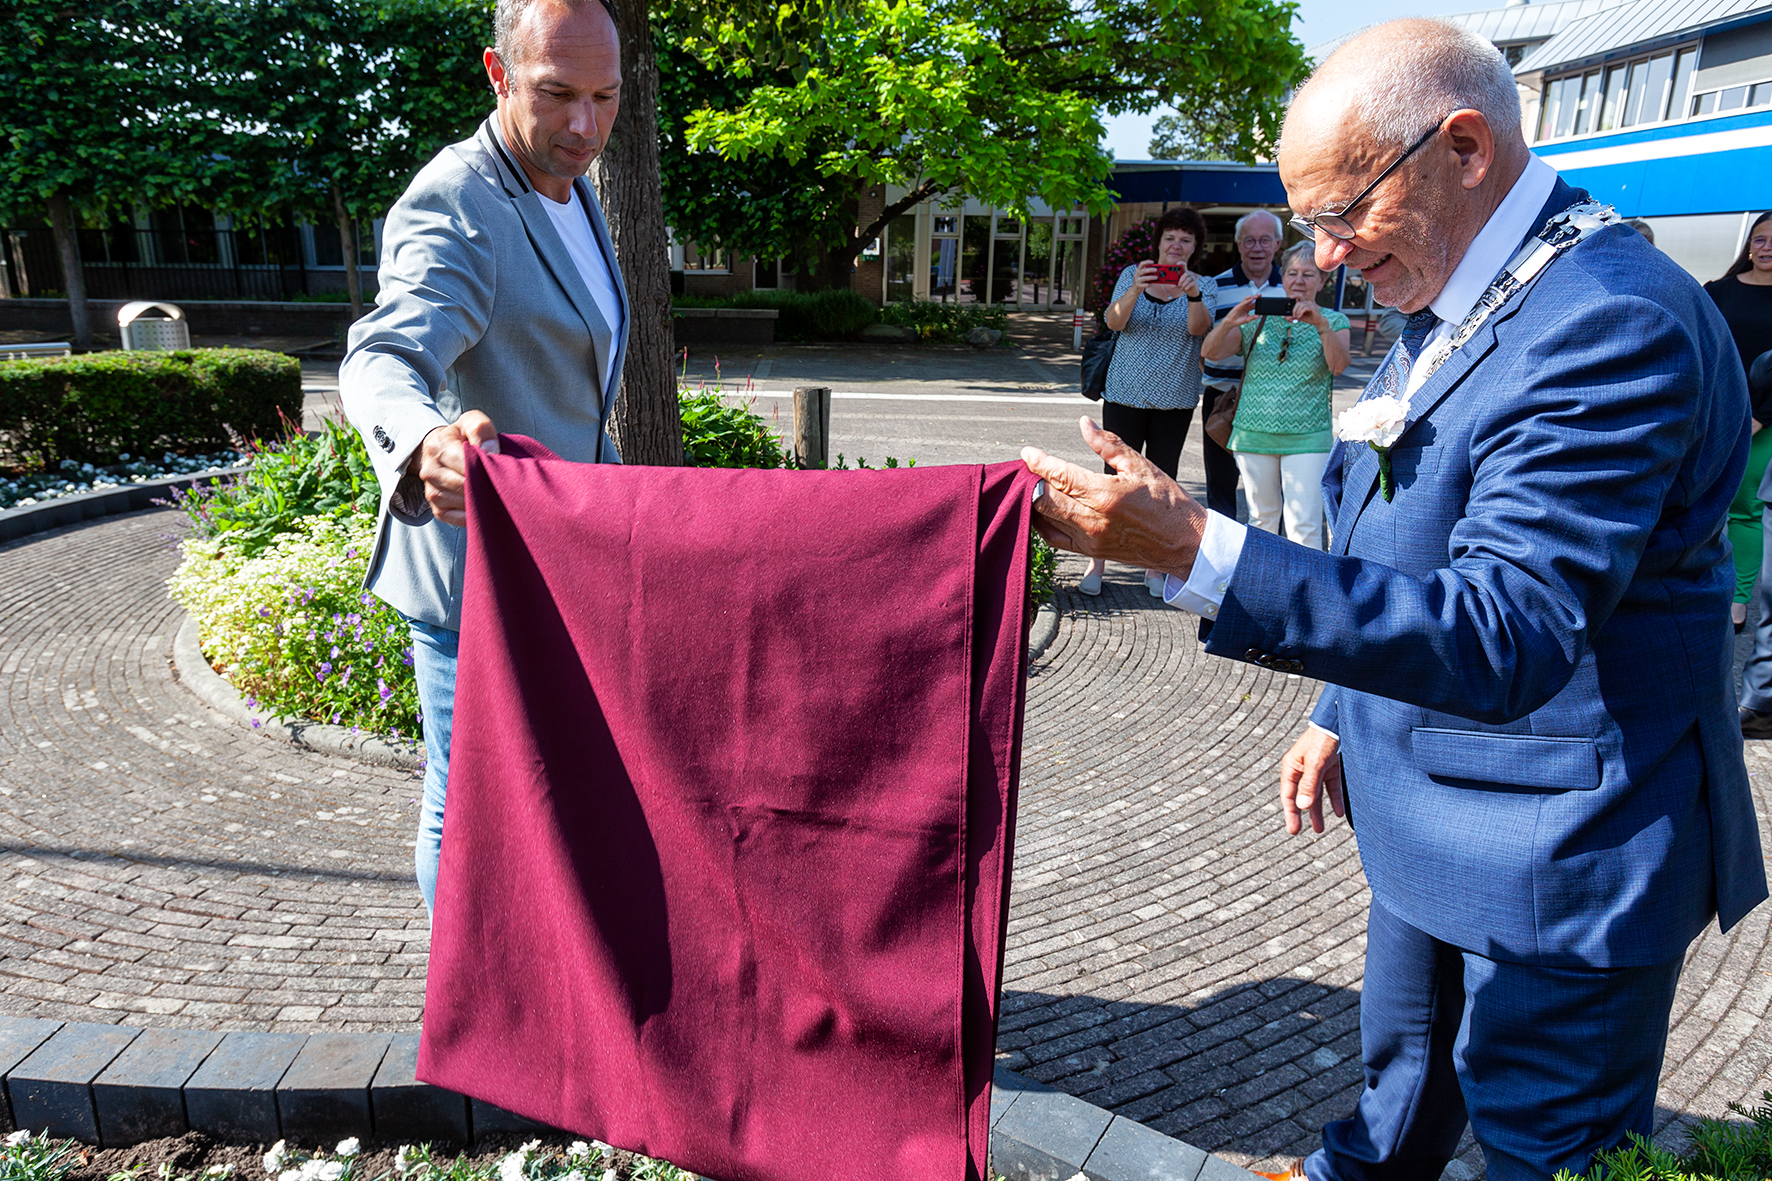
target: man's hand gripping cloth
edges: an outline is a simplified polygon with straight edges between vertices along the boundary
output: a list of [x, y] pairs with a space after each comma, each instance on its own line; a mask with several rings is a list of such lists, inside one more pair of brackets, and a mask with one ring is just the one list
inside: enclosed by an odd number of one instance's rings
[[794, 1181], [861, 1171], [879, 1179], [977, 1181], [983, 1176], [1024, 699], [1030, 476], [1020, 463], [841, 473], [632, 467], [564, 463], [527, 438], [505, 436], [501, 456], [468, 449], [468, 554], [447, 810], [418, 1071], [421, 1080], [726, 1181]]

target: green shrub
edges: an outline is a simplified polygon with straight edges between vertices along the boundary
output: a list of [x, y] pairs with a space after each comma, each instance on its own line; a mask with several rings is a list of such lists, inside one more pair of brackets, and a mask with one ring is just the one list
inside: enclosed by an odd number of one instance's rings
[[984, 327], [1001, 331], [1007, 328], [1007, 313], [1003, 306], [970, 303], [964, 304], [919, 299], [886, 305], [881, 311], [881, 318], [884, 322], [915, 329], [921, 340], [957, 341], [973, 328]]
[[780, 440], [751, 408], [754, 400], [738, 404], [729, 402], [714, 390], [693, 390], [680, 386], [678, 391], [685, 457], [693, 466], [731, 468], [776, 468], [784, 466], [784, 454]]
[[284, 420], [299, 416], [302, 398], [299, 361], [281, 354], [251, 350], [202, 349], [172, 352], [105, 352], [65, 358], [0, 362], [0, 467], [25, 472], [57, 468], [63, 460], [100, 465], [116, 464], [123, 454], [190, 454], [220, 451], [230, 446], [230, 437], [258, 438], [276, 436]]
[[248, 698], [248, 706], [287, 718], [318, 720], [411, 739], [419, 736], [419, 718], [408, 627], [398, 613], [361, 588], [376, 531], [374, 514], [345, 517], [311, 516], [298, 519], [252, 555], [213, 536], [183, 541], [184, 560], [168, 583], [173, 597], [199, 621], [201, 647], [215, 668]]
[[327, 418], [313, 436], [291, 429], [287, 438], [271, 442], [255, 441], [249, 448], [250, 470], [230, 483], [196, 487], [176, 499], [191, 521], [193, 537], [213, 538], [249, 557], [258, 555], [277, 535], [290, 531], [298, 520], [315, 516], [343, 519], [355, 516], [373, 519], [379, 510], [379, 483], [360, 435], [349, 424]]
[[1687, 1152], [1678, 1156], [1633, 1133], [1629, 1147], [1598, 1154], [1587, 1172], [1577, 1175], [1562, 1170], [1555, 1181], [1761, 1181], [1772, 1176], [1772, 1090], [1762, 1093], [1762, 1105], [1752, 1110], [1739, 1103], [1730, 1103], [1731, 1110], [1749, 1121], [1744, 1123], [1705, 1118], [1687, 1131]]
[[1056, 554], [1049, 544], [1036, 533], [1030, 534], [1030, 592], [1035, 604], [1044, 604], [1052, 600], [1055, 592]]
[[859, 334], [865, 327], [878, 319], [879, 309], [858, 293], [847, 288], [813, 292], [755, 290], [740, 292], [733, 297], [729, 306], [738, 307], [773, 308], [779, 312], [775, 333], [777, 339], [807, 341], [845, 339]]

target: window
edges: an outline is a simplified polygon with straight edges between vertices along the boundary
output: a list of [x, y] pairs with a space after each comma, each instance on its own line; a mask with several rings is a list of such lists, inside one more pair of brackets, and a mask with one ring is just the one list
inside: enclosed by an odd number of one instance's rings
[[1699, 113], [1699, 99], [1689, 103], [1688, 96], [1697, 57], [1696, 48], [1690, 46], [1625, 62], [1545, 81], [1537, 138], [1543, 140], [1604, 132], [1686, 117], [1688, 112]]
[[1610, 131], [1616, 127], [1619, 107], [1623, 92], [1624, 81], [1627, 74], [1627, 66], [1613, 66], [1606, 71], [1603, 101], [1598, 131]]
[[684, 241], [684, 271], [719, 272], [726, 272], [729, 268], [728, 252], [719, 246], [705, 245], [691, 241]]

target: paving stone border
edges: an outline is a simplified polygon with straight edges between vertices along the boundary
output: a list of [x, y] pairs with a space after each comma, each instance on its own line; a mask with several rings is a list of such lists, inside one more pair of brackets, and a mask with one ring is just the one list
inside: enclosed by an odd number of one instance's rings
[[1057, 636], [1060, 614], [1055, 604], [1048, 602], [1037, 607], [1034, 620], [1030, 629], [1028, 640], [1028, 658], [1030, 662], [1040, 657], [1050, 646]]
[[[0, 1017], [0, 1073], [4, 1078], [5, 1113], [14, 1126], [112, 1149], [195, 1130], [222, 1140], [322, 1144], [353, 1136], [390, 1142], [469, 1142], [489, 1133], [537, 1129], [541, 1126], [497, 1107], [415, 1080], [419, 1034], [213, 1032]], [[997, 1176], [1013, 1181], [1250, 1181], [1250, 1174], [1208, 1153], [1002, 1068], [993, 1078], [991, 1154]]]
[[197, 621], [187, 613], [174, 639], [173, 664], [181, 681], [206, 704], [221, 713], [270, 736], [316, 752], [345, 755], [379, 765], [416, 770], [424, 764], [423, 749], [418, 744], [400, 742], [344, 727], [312, 722], [283, 720], [249, 708], [235, 687], [214, 671], [200, 649]]
[[177, 476], [79, 493], [31, 505], [0, 510], [0, 544], [92, 519], [150, 508], [156, 499], [205, 481], [234, 476], [248, 469], [245, 464], [217, 471]]

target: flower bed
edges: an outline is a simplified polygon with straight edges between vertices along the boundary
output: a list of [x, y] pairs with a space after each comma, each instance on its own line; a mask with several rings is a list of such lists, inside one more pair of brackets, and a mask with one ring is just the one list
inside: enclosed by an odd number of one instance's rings
[[0, 1177], [8, 1181], [696, 1181], [695, 1176], [668, 1164], [595, 1141], [571, 1140], [557, 1133], [515, 1145], [515, 1136], [497, 1134], [484, 1138], [471, 1149], [448, 1151], [433, 1145], [366, 1145], [354, 1138], [339, 1142], [332, 1151], [305, 1151], [282, 1140], [270, 1147], [215, 1144], [200, 1133], [100, 1151], [71, 1140], [52, 1139], [23, 1129], [0, 1141]]
[[[172, 596], [198, 621], [200, 644], [210, 663], [246, 697], [249, 708], [291, 720], [319, 721], [402, 740], [422, 737], [409, 634], [399, 614], [362, 589], [373, 541], [380, 489], [361, 439], [349, 425], [328, 420], [314, 436], [296, 434], [281, 442], [250, 446], [251, 471], [230, 482], [191, 489], [177, 499], [192, 524], [180, 565], [168, 583]], [[679, 390], [686, 456], [701, 467], [792, 467], [792, 456], [748, 402], [733, 403], [712, 391]], [[1037, 536], [1032, 539], [1031, 581], [1036, 603], [1052, 599], [1053, 553]]]
[[69, 459], [61, 461], [54, 472], [43, 472], [0, 478], [0, 509], [24, 507], [86, 492], [142, 483], [177, 475], [219, 473], [242, 463], [246, 455], [236, 450], [189, 456], [178, 456], [166, 451], [159, 460], [140, 459], [123, 452], [116, 464], [101, 467]]

